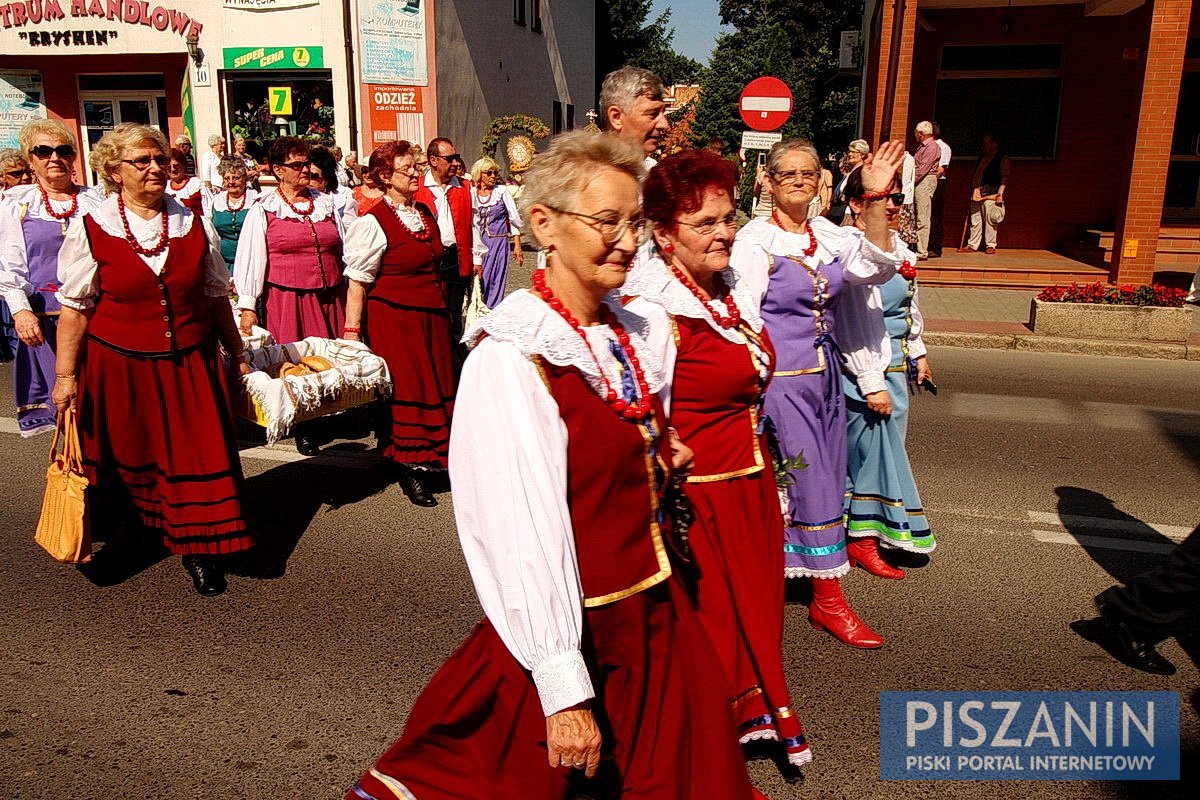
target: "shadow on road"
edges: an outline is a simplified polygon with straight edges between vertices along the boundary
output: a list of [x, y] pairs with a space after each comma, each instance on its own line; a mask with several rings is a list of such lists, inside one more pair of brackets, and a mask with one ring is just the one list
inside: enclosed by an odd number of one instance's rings
[[[325, 463], [318, 459], [287, 463], [247, 479], [245, 497], [258, 545], [239, 558], [229, 571], [243, 576], [263, 579], [278, 578], [285, 574], [288, 560], [318, 512], [326, 505], [336, 508], [361, 501], [378, 493], [394, 483], [395, 478], [385, 461], [370, 469], [348, 468], [343, 464]], [[364, 459], [374, 459], [363, 444], [347, 443], [321, 451], [342, 456], [352, 452], [361, 454]]]
[[1151, 410], [1150, 415], [1154, 420], [1161, 434], [1172, 441], [1183, 454], [1191, 459], [1194, 465], [1200, 470], [1200, 414], [1182, 412], [1176, 413], [1163, 410]]
[[[1138, 519], [1118, 509], [1110, 498], [1100, 493], [1074, 486], [1059, 486], [1054, 490], [1058, 497], [1058, 513], [1064, 527], [1079, 543], [1092, 559], [1119, 583], [1124, 583], [1154, 567], [1164, 556], [1100, 546], [1101, 542], [1111, 541], [1114, 537], [1097, 528], [1094, 519], [1112, 520], [1124, 524], [1119, 538], [1133, 542], [1161, 545], [1165, 549], [1175, 547], [1174, 541]], [[1074, 621], [1070, 627], [1081, 637], [1102, 647], [1117, 661], [1123, 661], [1122, 655], [1098, 618]], [[1193, 664], [1200, 665], [1200, 633], [1194, 625], [1182, 624], [1173, 627], [1162, 638], [1174, 637]]]

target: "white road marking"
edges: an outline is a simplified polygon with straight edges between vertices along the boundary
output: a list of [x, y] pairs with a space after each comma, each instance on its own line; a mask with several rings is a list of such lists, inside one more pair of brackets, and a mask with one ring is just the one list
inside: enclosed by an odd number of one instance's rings
[[1145, 533], [1148, 528], [1178, 544], [1191, 533], [1191, 528], [1163, 524], [1075, 515], [1061, 515], [1055, 512], [1045, 512], [1027, 511], [1030, 522], [1036, 525], [1062, 527], [1068, 529], [1086, 529], [1096, 531], [1110, 531], [1133, 534]]
[[6, 433], [19, 434], [19, 428], [16, 420], [13, 418], [0, 417], [0, 433]]
[[1070, 545], [1085, 548], [1092, 548], [1111, 549], [1146, 553], [1165, 554], [1171, 552], [1175, 548], [1174, 544], [1124, 539], [1108, 537], [1035, 530], [1031, 533], [1036, 540], [1046, 543]]

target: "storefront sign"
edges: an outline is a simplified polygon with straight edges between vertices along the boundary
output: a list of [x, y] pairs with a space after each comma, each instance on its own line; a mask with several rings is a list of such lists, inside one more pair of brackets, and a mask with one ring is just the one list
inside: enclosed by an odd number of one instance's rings
[[323, 56], [323, 48], [319, 46], [286, 46], [282, 47], [236, 48], [224, 48], [223, 53], [224, 68], [231, 70], [297, 69], [315, 69], [324, 67]]
[[[98, 20], [150, 27], [161, 32], [169, 31], [184, 38], [200, 35], [203, 25], [179, 10], [160, 5], [152, 5], [146, 0], [25, 0], [0, 4], [0, 25], [3, 29], [18, 28], [45, 23], [55, 24], [54, 31], [37, 31], [37, 46], [46, 44], [45, 37], [57, 33], [66, 38], [65, 42], [61, 40], [54, 44], [72, 44], [76, 31], [71, 26], [71, 20]], [[33, 32], [29, 33], [25, 40], [33, 42]]]
[[369, 110], [369, 119], [372, 145], [376, 146], [385, 142], [401, 140], [420, 141], [424, 138], [423, 89], [418, 87], [391, 85], [369, 84], [364, 86], [366, 105]]
[[27, 121], [47, 118], [41, 74], [36, 71], [8, 70], [0, 70], [0, 147], [18, 147], [18, 133]]
[[360, 29], [362, 76], [363, 83], [384, 83], [428, 86], [425, 32], [425, 14], [418, 0], [363, 0], [360, 4]]
[[224, 7], [232, 9], [256, 11], [265, 11], [305, 7], [318, 4], [319, 0], [224, 0]]

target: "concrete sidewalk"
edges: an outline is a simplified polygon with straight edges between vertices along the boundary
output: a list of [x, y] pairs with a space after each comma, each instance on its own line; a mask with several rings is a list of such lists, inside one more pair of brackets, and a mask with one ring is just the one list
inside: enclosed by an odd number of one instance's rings
[[1153, 358], [1200, 360], [1200, 308], [1191, 304], [1193, 324], [1192, 334], [1186, 344], [1062, 338], [1035, 334], [1027, 325], [1032, 300], [1038, 293], [1031, 291], [997, 289], [921, 286], [919, 299], [926, 326], [925, 340], [928, 344], [972, 348], [1005, 349]]

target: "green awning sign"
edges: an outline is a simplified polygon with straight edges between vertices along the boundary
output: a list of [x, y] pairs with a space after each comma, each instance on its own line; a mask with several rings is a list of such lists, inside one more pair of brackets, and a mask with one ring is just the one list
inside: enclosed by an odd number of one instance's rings
[[223, 48], [224, 68], [230, 70], [310, 69], [323, 68], [323, 48], [319, 46], [285, 46], [281, 47], [235, 48]]

